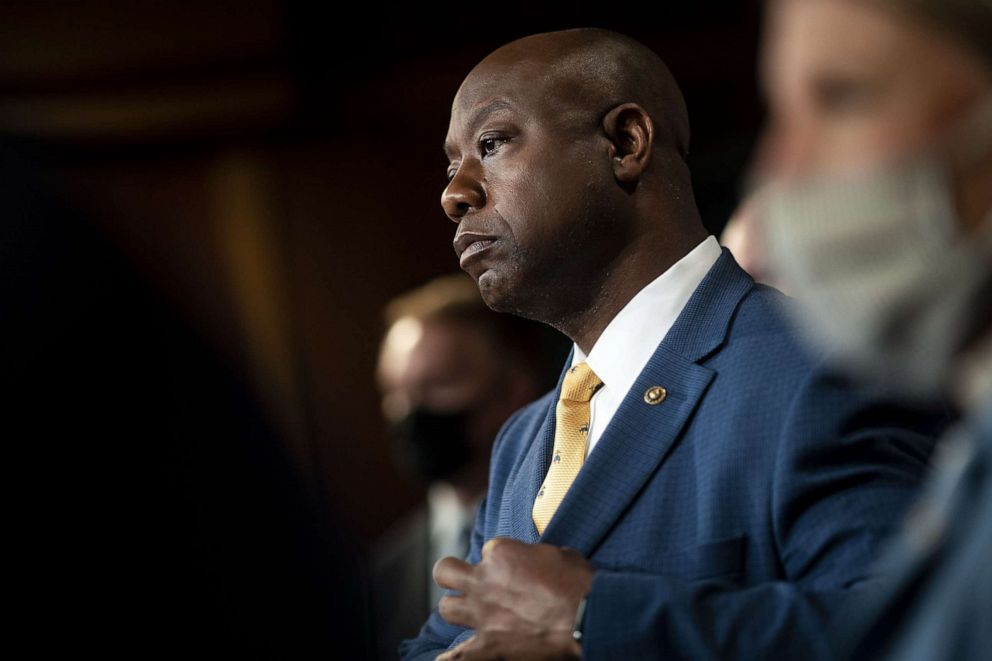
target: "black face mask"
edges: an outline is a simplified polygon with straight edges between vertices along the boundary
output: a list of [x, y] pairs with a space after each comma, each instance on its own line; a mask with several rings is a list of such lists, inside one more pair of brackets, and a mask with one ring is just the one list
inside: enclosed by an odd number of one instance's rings
[[392, 425], [391, 430], [398, 443], [403, 460], [421, 477], [429, 481], [440, 480], [449, 477], [468, 462], [472, 454], [467, 432], [469, 411], [439, 412], [418, 408], [410, 412], [406, 417]]

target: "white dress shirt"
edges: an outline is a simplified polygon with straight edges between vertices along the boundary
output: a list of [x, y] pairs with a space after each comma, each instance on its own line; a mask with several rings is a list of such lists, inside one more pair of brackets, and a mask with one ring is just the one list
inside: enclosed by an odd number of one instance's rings
[[574, 344], [572, 366], [585, 360], [604, 384], [594, 395], [590, 402], [591, 414], [586, 451], [587, 457], [612, 419], [628, 392], [702, 280], [721, 254], [721, 247], [712, 234], [676, 263], [637, 293], [607, 326], [587, 356]]
[[471, 533], [482, 494], [471, 503], [463, 504], [459, 499], [454, 488], [445, 482], [436, 482], [429, 488], [427, 496], [428, 516], [430, 531], [430, 548], [426, 573], [431, 592], [431, 603], [434, 607], [446, 591], [437, 585], [431, 577], [434, 563], [443, 557], [452, 556], [463, 559], [467, 557]]

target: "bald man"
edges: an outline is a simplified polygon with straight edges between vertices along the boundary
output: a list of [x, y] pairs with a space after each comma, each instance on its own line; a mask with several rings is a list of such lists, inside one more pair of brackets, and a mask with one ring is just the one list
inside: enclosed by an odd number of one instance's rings
[[780, 312], [784, 296], [752, 280], [703, 228], [696, 210], [686, 163], [690, 135], [685, 105], [673, 78], [655, 54], [630, 38], [603, 30], [571, 30], [523, 38], [493, 52], [471, 71], [454, 98], [445, 149], [451, 163], [441, 205], [458, 227], [453, 241], [462, 268], [472, 275], [489, 307], [546, 322], [574, 340], [556, 389], [510, 417], [495, 442], [487, 494], [477, 517], [467, 561], [446, 557], [434, 567], [437, 584], [450, 590], [415, 639], [400, 647], [405, 658], [774, 658], [824, 656], [820, 635], [845, 596], [870, 580], [874, 554], [913, 494], [932, 446], [935, 422], [853, 390], [801, 350]]

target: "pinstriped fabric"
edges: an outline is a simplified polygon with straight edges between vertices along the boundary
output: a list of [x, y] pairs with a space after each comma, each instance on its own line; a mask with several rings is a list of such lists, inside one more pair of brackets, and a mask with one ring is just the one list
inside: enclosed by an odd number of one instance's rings
[[537, 530], [542, 534], [583, 465], [590, 418], [590, 398], [604, 384], [586, 362], [581, 362], [568, 370], [562, 383], [561, 394], [556, 409], [555, 441], [551, 464], [544, 482], [535, 499], [532, 514]]

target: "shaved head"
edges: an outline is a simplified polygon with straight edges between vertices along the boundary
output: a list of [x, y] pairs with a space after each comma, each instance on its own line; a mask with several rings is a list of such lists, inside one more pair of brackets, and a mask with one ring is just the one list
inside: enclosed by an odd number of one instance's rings
[[688, 153], [690, 131], [687, 109], [682, 95], [671, 73], [659, 56], [639, 42], [620, 33], [598, 28], [578, 28], [531, 35], [506, 44], [489, 55], [471, 71], [465, 82], [478, 73], [496, 68], [523, 73], [533, 64], [540, 68], [540, 75], [530, 79], [541, 96], [555, 100], [547, 106], [553, 108], [561, 120], [578, 125], [600, 121], [606, 112], [622, 103], [638, 103], [649, 113], [657, 130], [655, 148], [670, 148], [684, 159]]

